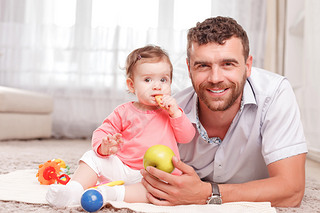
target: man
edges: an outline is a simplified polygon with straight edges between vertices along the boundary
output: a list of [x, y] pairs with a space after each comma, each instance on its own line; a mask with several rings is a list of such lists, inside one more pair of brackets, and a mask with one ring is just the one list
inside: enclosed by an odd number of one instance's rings
[[249, 43], [246, 33], [236, 21], [230, 18], [218, 17], [208, 19], [188, 31], [187, 62], [189, 73], [193, 86], [177, 94], [177, 101], [198, 130], [196, 135], [191, 143], [179, 146], [181, 161], [173, 157], [173, 164], [184, 173], [180, 176], [174, 176], [151, 167], [141, 171], [143, 178], [142, 183], [149, 192], [147, 196], [150, 202], [160, 205], [199, 204], [213, 203], [215, 204], [238, 201], [269, 201], [274, 206], [299, 206], [304, 195], [305, 179], [305, 161], [307, 150], [306, 144], [298, 108], [293, 91], [287, 79], [281, 76], [256, 68], [252, 68], [252, 57], [249, 53]]

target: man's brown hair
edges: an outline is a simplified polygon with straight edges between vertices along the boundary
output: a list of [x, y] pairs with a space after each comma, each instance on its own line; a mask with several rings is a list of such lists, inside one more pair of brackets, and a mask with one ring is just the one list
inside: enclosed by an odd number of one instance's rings
[[246, 61], [249, 55], [249, 40], [245, 31], [234, 19], [227, 17], [223, 17], [220, 16], [216, 17], [209, 18], [202, 22], [198, 22], [195, 27], [189, 29], [187, 37], [188, 41], [187, 46], [187, 56], [189, 61], [190, 53], [190, 49], [193, 41], [200, 45], [203, 45], [211, 42], [220, 44], [221, 46], [224, 42], [232, 37], [236, 37], [240, 39], [242, 43], [243, 47], [243, 53], [245, 61]]

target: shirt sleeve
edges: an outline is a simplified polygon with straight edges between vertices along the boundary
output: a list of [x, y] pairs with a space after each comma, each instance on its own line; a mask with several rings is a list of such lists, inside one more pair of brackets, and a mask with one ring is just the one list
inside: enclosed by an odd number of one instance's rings
[[263, 115], [261, 127], [262, 145], [262, 153], [267, 165], [271, 163], [288, 157], [307, 152], [307, 148], [302, 125], [300, 118], [300, 114], [293, 90], [287, 79], [284, 79], [280, 84], [278, 89], [273, 96], [266, 97], [262, 115]]
[[92, 148], [96, 154], [100, 157], [105, 158], [109, 156], [105, 156], [98, 153], [98, 149], [103, 141], [101, 140], [109, 134], [113, 135], [113, 134], [122, 132], [121, 131], [121, 118], [119, 110], [119, 108], [116, 108], [104, 121], [102, 125], [97, 128], [93, 133], [92, 140]]
[[179, 109], [182, 111], [182, 115], [180, 117], [174, 118], [170, 118], [171, 125], [173, 129], [177, 143], [190, 143], [195, 135], [195, 128], [188, 118], [182, 109]]

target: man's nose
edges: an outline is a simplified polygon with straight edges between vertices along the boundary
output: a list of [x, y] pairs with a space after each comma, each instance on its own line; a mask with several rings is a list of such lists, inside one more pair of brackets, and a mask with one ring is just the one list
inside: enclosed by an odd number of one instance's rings
[[213, 66], [210, 72], [209, 71], [208, 81], [214, 83], [218, 83], [222, 81], [223, 81], [223, 71], [218, 67]]

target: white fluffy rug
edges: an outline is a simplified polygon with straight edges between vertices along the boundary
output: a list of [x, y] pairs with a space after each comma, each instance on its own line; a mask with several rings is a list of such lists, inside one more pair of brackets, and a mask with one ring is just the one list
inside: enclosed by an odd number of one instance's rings
[[[62, 209], [55, 209], [48, 205], [45, 199], [45, 196], [48, 186], [40, 185], [37, 180], [36, 175], [38, 169], [38, 165], [42, 164], [49, 160], [56, 158], [62, 158], [71, 168], [71, 173], [77, 168], [77, 161], [86, 150], [90, 149], [90, 141], [86, 140], [36, 140], [34, 141], [16, 141], [0, 142], [0, 212], [5, 209], [5, 212], [84, 212], [81, 207]], [[305, 198], [300, 208], [272, 208], [269, 203], [238, 202], [224, 204], [220, 206], [214, 205], [194, 205], [170, 207], [164, 207], [147, 204], [130, 204], [122, 202], [112, 202], [104, 207], [100, 212], [172, 212], [176, 213], [183, 212], [269, 212], [275, 213], [276, 212], [319, 212], [320, 194], [319, 192], [320, 184], [312, 179], [311, 182], [307, 182]]]
[[[0, 200], [9, 201], [16, 201], [28, 203], [41, 204], [47, 204], [45, 197], [46, 192], [49, 186], [45, 185], [40, 185], [36, 177], [37, 170], [31, 169], [27, 170], [19, 170], [5, 174], [0, 175]], [[252, 212], [275, 213], [275, 209], [270, 206], [270, 203], [252, 203], [248, 202], [230, 203], [224, 204], [220, 206], [214, 205], [194, 205], [171, 207], [161, 207], [153, 205], [147, 204], [132, 204], [121, 202], [112, 202], [111, 205], [117, 208], [126, 208], [130, 209], [134, 211], [145, 212], [173, 212], [177, 213], [196, 212], [218, 212], [216, 213], [223, 212], [248, 212], [248, 213]]]

